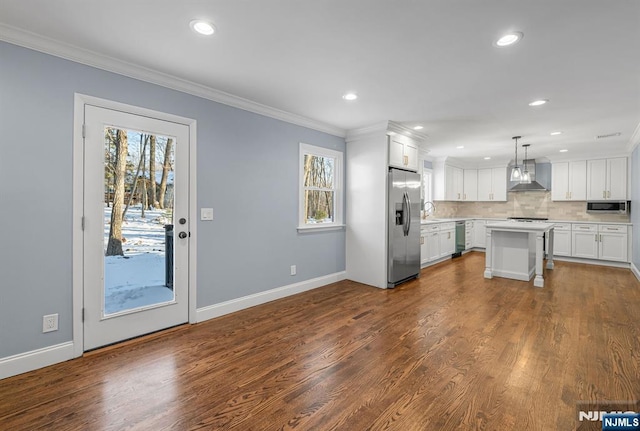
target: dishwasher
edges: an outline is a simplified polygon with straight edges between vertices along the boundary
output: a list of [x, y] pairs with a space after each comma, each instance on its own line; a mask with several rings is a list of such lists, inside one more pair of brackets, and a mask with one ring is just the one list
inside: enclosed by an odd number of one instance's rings
[[455, 252], [451, 257], [460, 257], [465, 249], [466, 240], [465, 235], [465, 221], [456, 221], [455, 230]]

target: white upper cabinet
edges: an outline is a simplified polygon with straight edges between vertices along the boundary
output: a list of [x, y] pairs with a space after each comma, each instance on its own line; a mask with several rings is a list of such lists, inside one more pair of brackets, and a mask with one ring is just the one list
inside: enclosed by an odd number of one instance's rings
[[439, 161], [441, 162], [434, 162], [434, 200], [457, 201], [477, 201], [477, 169], [464, 169]]
[[553, 201], [584, 201], [587, 197], [586, 189], [587, 165], [587, 161], [574, 161], [572, 162], [561, 162], [552, 164], [552, 178], [551, 197]]
[[477, 201], [507, 201], [507, 168], [498, 167], [500, 168], [494, 168], [478, 169], [477, 174]]
[[476, 169], [464, 169], [463, 174], [463, 201], [478, 201], [478, 178], [477, 180], [478, 170]]
[[587, 200], [627, 200], [627, 157], [618, 158], [591, 160], [587, 161]]
[[416, 144], [409, 142], [400, 140], [400, 137], [392, 136], [389, 139], [389, 166], [415, 171], [418, 171], [418, 148]]
[[464, 178], [463, 169], [449, 165], [445, 165], [444, 169], [445, 171], [445, 184], [444, 182], [445, 191], [444, 195], [446, 201], [456, 201], [463, 200], [464, 188]]

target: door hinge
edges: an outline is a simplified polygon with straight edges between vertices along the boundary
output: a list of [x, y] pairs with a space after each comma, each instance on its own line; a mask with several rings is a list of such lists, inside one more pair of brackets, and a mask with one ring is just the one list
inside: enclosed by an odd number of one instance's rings
[[85, 138], [86, 138], [86, 126], [84, 123], [82, 126], [82, 137]]
[[85, 319], [85, 308], [82, 308], [82, 312], [81, 315], [82, 313], [81, 319], [83, 323]]
[[81, 228], [84, 232], [85, 228], [85, 218], [86, 217], [82, 216], [81, 221]]

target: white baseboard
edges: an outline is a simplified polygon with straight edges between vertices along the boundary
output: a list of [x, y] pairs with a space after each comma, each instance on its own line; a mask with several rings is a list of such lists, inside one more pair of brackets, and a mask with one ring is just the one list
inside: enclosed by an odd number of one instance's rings
[[636, 267], [634, 263], [632, 261], [631, 265], [631, 269], [636, 278], [640, 281], [640, 270]]
[[0, 379], [6, 378], [51, 365], [61, 362], [69, 360], [75, 357], [74, 352], [74, 345], [72, 341], [67, 342], [11, 356], [0, 359]]
[[196, 313], [196, 321], [200, 322], [238, 311], [244, 309], [303, 292], [346, 279], [346, 271], [339, 272], [316, 278], [254, 294], [201, 308], [197, 309]]

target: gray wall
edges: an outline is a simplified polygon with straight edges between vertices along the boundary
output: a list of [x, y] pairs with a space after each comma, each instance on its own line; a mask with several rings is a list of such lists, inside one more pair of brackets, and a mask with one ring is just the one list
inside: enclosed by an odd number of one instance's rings
[[632, 237], [633, 246], [632, 250], [633, 255], [632, 260], [636, 268], [640, 269], [640, 145], [638, 145], [633, 152], [631, 158], [631, 207], [630, 220], [633, 225], [633, 239]]
[[[8, 44], [0, 41], [0, 227], [0, 358], [72, 340], [72, 140], [74, 96], [76, 92], [191, 118], [197, 119], [197, 207], [214, 207], [215, 221], [198, 223], [197, 304], [199, 308], [297, 282], [345, 270], [345, 236], [343, 230], [298, 235], [296, 230], [298, 197], [298, 149], [299, 141], [345, 152], [344, 139], [259, 115], [165, 88]], [[59, 331], [42, 335], [42, 315], [60, 313]], [[289, 276], [289, 266], [297, 264], [298, 276]]]

